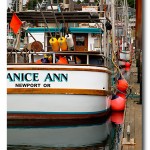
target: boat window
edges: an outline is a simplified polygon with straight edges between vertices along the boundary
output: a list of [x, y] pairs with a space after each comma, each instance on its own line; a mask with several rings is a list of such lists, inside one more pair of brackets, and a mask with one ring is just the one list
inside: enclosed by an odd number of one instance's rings
[[85, 38], [86, 37], [77, 35], [76, 38], [76, 46], [84, 46], [85, 44]]

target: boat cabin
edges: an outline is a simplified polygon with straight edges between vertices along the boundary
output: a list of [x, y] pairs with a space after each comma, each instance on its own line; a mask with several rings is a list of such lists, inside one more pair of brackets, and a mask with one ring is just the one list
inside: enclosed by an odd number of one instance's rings
[[[37, 60], [42, 59], [44, 54], [48, 54], [48, 55], [52, 54], [53, 55], [53, 59], [52, 64], [53, 63], [57, 62], [54, 59], [60, 59], [56, 56], [59, 55], [67, 56], [67, 61], [70, 60], [69, 63], [88, 64], [103, 65], [104, 61], [103, 55], [104, 53], [104, 47], [103, 42], [104, 38], [103, 35], [103, 31], [101, 28], [73, 27], [68, 28], [68, 33], [72, 35], [74, 45], [70, 50], [68, 47], [66, 51], [64, 51], [60, 48], [56, 55], [56, 53], [55, 54], [50, 43], [50, 41], [51, 37], [49, 32], [51, 32], [51, 35], [57, 39], [58, 39], [62, 36], [65, 36], [65, 33], [64, 28], [59, 28], [59, 29], [54, 27], [52, 28], [45, 28], [39, 27], [41, 28], [35, 27], [37, 28], [28, 28], [28, 34], [25, 35], [24, 38], [26, 42], [25, 46], [20, 49], [21, 53], [26, 57], [28, 56], [24, 54], [26, 53], [24, 49], [26, 48], [31, 50], [29, 55], [28, 53], [29, 58], [26, 62], [24, 57], [21, 62], [20, 59], [20, 55], [18, 59], [17, 56], [15, 58], [15, 54], [13, 59], [8, 59], [8, 63], [35, 63]], [[37, 52], [36, 53], [32, 51], [34, 46], [38, 49], [40, 45], [42, 48], [42, 50]], [[38, 43], [35, 43], [35, 38]], [[102, 56], [97, 56], [100, 55]]]
[[[72, 34], [74, 43], [74, 51], [100, 51], [101, 53], [103, 52], [103, 48], [102, 39], [103, 30], [98, 28], [85, 28], [75, 27], [71, 27], [68, 29], [70, 34]], [[41, 41], [43, 45], [44, 49], [44, 51], [52, 51], [49, 41], [51, 37], [50, 36], [48, 30], [49, 29], [41, 28], [29, 28], [30, 33], [35, 37], [37, 41]], [[56, 28], [49, 28], [50, 32], [52, 32], [52, 35], [58, 39], [60, 37], [59, 32], [60, 30], [61, 32], [61, 36], [63, 36], [63, 28], [60, 28], [59, 30]], [[34, 40], [29, 34], [28, 37], [29, 43], [34, 42]], [[60, 50], [61, 52], [61, 49]]]

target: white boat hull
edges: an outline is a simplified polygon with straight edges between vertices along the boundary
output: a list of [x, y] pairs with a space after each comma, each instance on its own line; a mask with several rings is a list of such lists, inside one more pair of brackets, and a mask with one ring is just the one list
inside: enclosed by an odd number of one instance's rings
[[[65, 66], [62, 70], [62, 66], [50, 66], [40, 65], [40, 70], [34, 66], [25, 66], [21, 68], [17, 67], [12, 69], [12, 65], [8, 70], [8, 93], [7, 102], [8, 110], [7, 108], [8, 114], [8, 119], [69, 119], [83, 119], [96, 117], [101, 116], [107, 114], [110, 108], [110, 100], [109, 98], [110, 92], [108, 92], [109, 88], [109, 71], [105, 68], [99, 67], [90, 67], [76, 66], [71, 68], [70, 66]], [[63, 78], [59, 79], [50, 81], [50, 79], [44, 77], [48, 74], [52, 74], [50, 75], [57, 74], [65, 74], [66, 77], [63, 82]], [[15, 81], [15, 75], [26, 75], [26, 81], [23, 81], [23, 79], [17, 78], [17, 81]], [[35, 81], [33, 82], [31, 78], [36, 72], [36, 76], [34, 77]], [[41, 86], [30, 86], [35, 84]], [[27, 81], [27, 76], [30, 80], [30, 82]], [[44, 82], [46, 78], [49, 82]], [[45, 87], [42, 85], [51, 85]], [[25, 87], [21, 85], [26, 85]]]
[[129, 51], [123, 51], [125, 52], [120, 52], [120, 60], [126, 61], [130, 61], [131, 59], [131, 52]]
[[76, 118], [76, 117], [80, 118], [84, 117], [88, 117], [105, 113], [109, 110], [110, 106], [110, 101], [108, 97], [104, 96], [83, 95], [49, 95], [38, 94], [34, 95], [28, 94], [15, 94], [11, 95], [8, 95], [8, 105], [7, 103], [8, 109], [8, 115], [11, 114], [15, 114], [15, 116], [13, 115], [9, 115], [15, 119], [20, 118], [18, 119], [29, 117], [30, 119], [34, 119], [38, 118], [43, 115], [43, 119], [49, 118], [54, 119], [64, 119], [69, 117]]

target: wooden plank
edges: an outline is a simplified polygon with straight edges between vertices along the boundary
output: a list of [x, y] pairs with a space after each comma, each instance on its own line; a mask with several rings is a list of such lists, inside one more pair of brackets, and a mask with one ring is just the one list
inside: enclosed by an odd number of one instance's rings
[[[131, 111], [130, 115], [130, 119], [131, 131], [131, 139], [132, 137], [135, 141], [136, 138], [135, 133], [135, 126], [137, 126], [137, 124], [135, 124], [135, 111], [134, 100], [130, 99], [131, 103], [131, 107], [130, 111]], [[135, 150], [135, 148], [136, 144], [134, 145], [129, 145], [129, 147], [131, 150]]]
[[81, 89], [74, 89], [60, 88], [62, 89], [58, 88], [7, 88], [7, 94], [64, 94], [79, 95], [93, 95], [106, 96], [111, 94], [111, 91], [101, 90], [97, 90]]
[[60, 68], [52, 68], [48, 67], [50, 68], [46, 67], [48, 68], [43, 68], [39, 66], [40, 67], [25, 67], [27, 68], [21, 67], [19, 68], [15, 67], [11, 68], [7, 68], [7, 70], [61, 70], [65, 71], [63, 70], [68, 71], [84, 71], [97, 72], [101, 72], [111, 74], [110, 70], [105, 70], [98, 68], [97, 69], [93, 68], [66, 68], [64, 67], [63, 69], [62, 65]]
[[[133, 101], [134, 100], [130, 99], [129, 100], [130, 104], [129, 102], [130, 105], [129, 110], [130, 108], [129, 121], [130, 122], [128, 122], [130, 126], [130, 140], [131, 138], [135, 139], [135, 130], [134, 132], [135, 128], [134, 119], [135, 119], [134, 114], [135, 110], [134, 112], [134, 106]], [[135, 145], [128, 145], [129, 150], [134, 150]]]
[[142, 106], [137, 104], [135, 106], [135, 114], [136, 112], [135, 119], [135, 125], [136, 123], [135, 128], [135, 132], [136, 142], [135, 149], [138, 150], [142, 150]]
[[123, 134], [123, 138], [127, 138], [127, 126], [129, 122], [130, 126], [130, 136], [131, 134], [130, 138], [134, 138], [135, 142], [135, 145], [122, 145], [122, 150], [142, 150], [142, 106], [137, 104], [137, 102], [132, 99], [129, 99], [127, 102], [127, 106], [125, 112], [126, 110], [125, 116], [124, 127]]

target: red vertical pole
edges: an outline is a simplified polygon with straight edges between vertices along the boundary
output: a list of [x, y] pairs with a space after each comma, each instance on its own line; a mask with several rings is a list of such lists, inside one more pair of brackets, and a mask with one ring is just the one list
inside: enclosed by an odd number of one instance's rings
[[142, 50], [142, 0], [136, 0], [136, 39], [137, 43], [136, 41], [137, 45], [136, 43], [136, 49], [138, 49]]
[[140, 102], [138, 103], [142, 103], [142, 56], [141, 58], [142, 54], [142, 0], [136, 0], [136, 31], [135, 35], [136, 45], [136, 57], [137, 61], [138, 73], [138, 83], [140, 83]]

